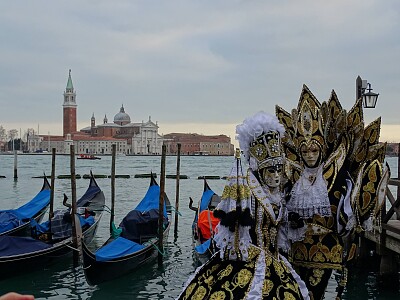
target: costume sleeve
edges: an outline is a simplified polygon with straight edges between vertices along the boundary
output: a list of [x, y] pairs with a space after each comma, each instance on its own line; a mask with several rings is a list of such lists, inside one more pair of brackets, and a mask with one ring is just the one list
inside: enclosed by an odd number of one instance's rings
[[283, 201], [284, 205], [283, 204], [282, 218], [280, 226], [279, 225], [277, 244], [279, 249], [285, 253], [288, 253], [289, 248], [290, 250], [290, 245], [288, 237], [289, 224], [288, 221], [288, 212], [286, 208], [285, 201]]
[[220, 223], [217, 227], [217, 234], [213, 237], [219, 249], [221, 249], [220, 254], [222, 259], [238, 259], [247, 260], [248, 256], [248, 249], [251, 243], [250, 228], [253, 222], [253, 218], [251, 214], [251, 192], [246, 179], [241, 170], [237, 170], [237, 165], [235, 164], [228, 178], [228, 183], [225, 187], [221, 197], [221, 201], [214, 211], [214, 216], [220, 219]]

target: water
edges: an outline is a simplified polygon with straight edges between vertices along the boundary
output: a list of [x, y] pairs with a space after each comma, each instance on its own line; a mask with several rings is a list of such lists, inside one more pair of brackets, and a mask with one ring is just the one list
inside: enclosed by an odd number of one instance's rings
[[[178, 234], [175, 238], [172, 224], [163, 265], [159, 267], [156, 261], [148, 264], [129, 275], [98, 286], [90, 286], [86, 283], [82, 267], [73, 268], [72, 261], [66, 259], [52, 266], [44, 267], [39, 271], [0, 281], [0, 294], [10, 291], [33, 294], [39, 299], [173, 299], [178, 295], [185, 281], [197, 266], [193, 256], [191, 240], [191, 225], [194, 213], [188, 208], [189, 196], [197, 201], [202, 194], [203, 182], [197, 176], [212, 175], [227, 176], [233, 161], [233, 157], [198, 156], [194, 157], [182, 156], [180, 173], [190, 178], [180, 180], [180, 202], [179, 209], [182, 214], [179, 218]], [[14, 182], [13, 175], [14, 156], [10, 155], [0, 155], [0, 174], [7, 177], [0, 180], [0, 190], [2, 191], [1, 204], [2, 209], [18, 207], [34, 196], [42, 187], [42, 179], [35, 179], [31, 177], [51, 173], [51, 155], [18, 155], [18, 180]], [[127, 211], [133, 208], [144, 195], [149, 185], [149, 178], [134, 178], [135, 174], [155, 172], [159, 175], [161, 167], [159, 156], [116, 156], [116, 174], [126, 174], [131, 175], [130, 179], [116, 178], [115, 224], [119, 224]], [[348, 288], [344, 293], [343, 299], [398, 299], [400, 295], [398, 283], [387, 287], [382, 287], [375, 267], [368, 270], [356, 270], [350, 275]], [[111, 175], [111, 156], [103, 156], [101, 160], [76, 160], [76, 174], [84, 175], [89, 173]], [[71, 194], [70, 180], [56, 178], [55, 189], [55, 208], [61, 207], [62, 193]], [[97, 235], [93, 242], [95, 247], [99, 247], [108, 237], [109, 214], [105, 213], [100, 223]], [[71, 173], [69, 156], [56, 156], [56, 175]], [[172, 179], [166, 179], [165, 189], [173, 205], [176, 198], [176, 182]], [[106, 205], [110, 206], [110, 179], [96, 179], [106, 196]], [[176, 174], [176, 157], [166, 157], [166, 174]], [[209, 180], [209, 185], [216, 193], [221, 194], [225, 180]], [[326, 299], [335, 299], [336, 282], [333, 275], [326, 293]], [[88, 179], [77, 179], [77, 197], [81, 196], [89, 184]], [[388, 158], [389, 163], [392, 167], [392, 174], [397, 174], [397, 158]]]

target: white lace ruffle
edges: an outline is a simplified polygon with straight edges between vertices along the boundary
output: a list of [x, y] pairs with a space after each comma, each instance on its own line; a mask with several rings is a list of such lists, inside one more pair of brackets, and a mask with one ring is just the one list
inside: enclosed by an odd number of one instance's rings
[[[216, 209], [216, 210], [220, 210], [226, 212], [224, 213], [228, 213], [236, 210], [237, 204], [236, 200], [230, 198], [228, 199], [222, 199], [218, 205]], [[240, 201], [240, 205], [243, 212], [246, 208], [249, 208], [251, 212], [251, 209], [250, 196], [248, 199], [245, 199]]]
[[304, 240], [306, 231], [307, 231], [307, 226], [304, 226], [300, 228], [294, 229], [289, 226], [288, 227], [288, 231], [287, 235], [288, 239], [292, 242], [296, 242]]
[[373, 221], [372, 219], [374, 218], [370, 217], [368, 219], [363, 222], [362, 227], [365, 231], [372, 231], [373, 229]]
[[[218, 248], [221, 249], [220, 254], [222, 259], [224, 259], [224, 253], [228, 250], [229, 255], [229, 259], [233, 260], [237, 260], [237, 254], [234, 250], [235, 242], [235, 233], [230, 231], [228, 227], [218, 224], [216, 230], [217, 228], [217, 233], [214, 237], [214, 241], [215, 241]], [[251, 239], [249, 231], [250, 227], [246, 226], [240, 226], [238, 231], [239, 235], [239, 249], [242, 255], [242, 260], [246, 261], [248, 258], [248, 249], [251, 243]]]
[[289, 212], [296, 212], [304, 219], [312, 218], [314, 214], [324, 217], [328, 217], [332, 215], [331, 210], [330, 203], [328, 195], [327, 186], [322, 174], [323, 168], [321, 165], [318, 169], [313, 169], [305, 168], [300, 178], [294, 185], [292, 189], [290, 202], [289, 200], [287, 204], [287, 208]]

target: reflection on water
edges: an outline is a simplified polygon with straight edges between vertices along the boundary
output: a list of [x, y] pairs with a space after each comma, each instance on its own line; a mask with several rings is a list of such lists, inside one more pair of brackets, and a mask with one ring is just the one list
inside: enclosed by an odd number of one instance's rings
[[[174, 238], [174, 231], [171, 226], [165, 258], [162, 266], [158, 266], [157, 261], [145, 265], [131, 274], [97, 286], [88, 286], [81, 267], [74, 268], [71, 260], [67, 259], [48, 267], [42, 267], [40, 271], [32, 272], [0, 282], [0, 294], [11, 290], [23, 293], [31, 293], [40, 299], [173, 299], [179, 294], [184, 283], [197, 267], [193, 254], [191, 240], [191, 225], [194, 213], [188, 208], [189, 196], [197, 201], [203, 192], [203, 180], [197, 180], [198, 176], [211, 175], [227, 176], [234, 158], [205, 156], [189, 157], [182, 156], [180, 173], [190, 178], [180, 180], [180, 211], [183, 215], [179, 217], [178, 236]], [[6, 179], [0, 179], [1, 201], [1, 209], [14, 208], [25, 203], [39, 191], [43, 183], [42, 179], [32, 179], [32, 177], [51, 173], [51, 155], [18, 156], [18, 181], [13, 180], [13, 155], [0, 155], [0, 175], [5, 175]], [[116, 160], [116, 174], [132, 175], [130, 179], [116, 178], [115, 223], [119, 223], [127, 212], [139, 202], [147, 190], [149, 183], [148, 178], [134, 178], [134, 174], [157, 172], [159, 181], [160, 167], [160, 157], [118, 156]], [[388, 288], [382, 286], [377, 278], [377, 269], [367, 270], [357, 269], [349, 274], [349, 284], [343, 295], [343, 299], [396, 299], [400, 297], [398, 285], [393, 284]], [[76, 174], [89, 174], [91, 169], [94, 174], [111, 175], [111, 157], [103, 156], [101, 160], [76, 160]], [[105, 213], [95, 238], [91, 246], [95, 248], [101, 246], [108, 236], [110, 214]], [[63, 192], [70, 196], [70, 180], [55, 180], [55, 208], [61, 207]], [[56, 175], [69, 174], [69, 156], [56, 156]], [[110, 179], [96, 179], [106, 196], [106, 205], [110, 208]], [[165, 188], [171, 202], [175, 203], [175, 194], [176, 182], [172, 179], [166, 179]], [[176, 174], [176, 157], [166, 157], [166, 174]], [[332, 276], [326, 294], [326, 299], [334, 299], [336, 295], [336, 279]], [[221, 194], [224, 186], [224, 180], [209, 180], [209, 185], [216, 193]], [[77, 196], [82, 195], [90, 182], [85, 179], [77, 179]], [[397, 158], [393, 158], [392, 175], [396, 166]]]

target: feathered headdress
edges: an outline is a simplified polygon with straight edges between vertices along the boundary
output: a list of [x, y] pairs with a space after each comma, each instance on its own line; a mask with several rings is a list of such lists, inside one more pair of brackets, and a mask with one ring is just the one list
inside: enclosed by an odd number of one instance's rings
[[236, 126], [236, 138], [239, 142], [240, 148], [248, 161], [251, 169], [255, 171], [265, 167], [272, 166], [279, 164], [283, 164], [283, 154], [281, 144], [281, 138], [284, 134], [284, 126], [280, 124], [277, 117], [261, 111], [250, 117], [244, 120], [242, 124]]

